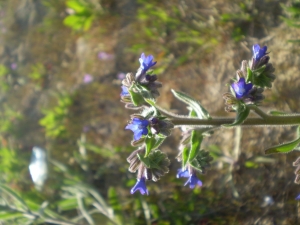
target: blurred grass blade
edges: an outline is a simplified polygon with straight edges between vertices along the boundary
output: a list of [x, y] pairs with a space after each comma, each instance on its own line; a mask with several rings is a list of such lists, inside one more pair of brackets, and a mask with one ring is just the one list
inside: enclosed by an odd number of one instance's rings
[[84, 217], [88, 223], [88, 224], [92, 225], [96, 225], [95, 224], [92, 218], [88, 212], [87, 211], [85, 207], [82, 195], [79, 191], [76, 195], [77, 199], [78, 207]]
[[23, 213], [17, 212], [11, 212], [4, 211], [0, 212], [0, 221], [2, 221], [13, 220], [20, 217], [24, 217]]
[[27, 210], [29, 210], [29, 208], [23, 199], [16, 193], [11, 189], [8, 187], [2, 184], [0, 184], [0, 189], [4, 192], [12, 197], [20, 203], [21, 203], [22, 206]]

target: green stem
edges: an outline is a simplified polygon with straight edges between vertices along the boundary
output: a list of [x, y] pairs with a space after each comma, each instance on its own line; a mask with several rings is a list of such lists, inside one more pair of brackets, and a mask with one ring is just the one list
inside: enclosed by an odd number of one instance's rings
[[[290, 115], [292, 116], [268, 116], [264, 118], [248, 118], [240, 125], [238, 126], [293, 126], [300, 125], [300, 116]], [[208, 127], [221, 126], [225, 124], [231, 124], [234, 122], [235, 118], [216, 118], [208, 119], [188, 118], [179, 117], [175, 118], [170, 118], [171, 122], [176, 126], [182, 126], [186, 125], [193, 126]]]

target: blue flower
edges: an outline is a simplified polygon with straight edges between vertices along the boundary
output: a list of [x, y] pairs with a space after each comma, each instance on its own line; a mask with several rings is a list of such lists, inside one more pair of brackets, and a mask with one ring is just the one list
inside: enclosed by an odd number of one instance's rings
[[240, 78], [238, 82], [231, 84], [231, 86], [233, 89], [235, 93], [237, 99], [240, 99], [248, 95], [253, 86], [253, 84], [251, 83], [246, 84], [245, 79], [246, 78]]
[[131, 190], [131, 194], [134, 194], [138, 189], [142, 195], [146, 194], [149, 195], [149, 194], [148, 190], [146, 186], [145, 179], [143, 176], [141, 179], [138, 179], [135, 185]]
[[140, 139], [142, 136], [143, 135], [147, 135], [148, 133], [148, 128], [149, 122], [150, 121], [137, 118], [133, 118], [131, 123], [126, 126], [125, 129], [127, 129], [131, 130], [134, 134], [134, 139], [135, 141]]
[[130, 95], [128, 91], [128, 88], [125, 86], [121, 86], [122, 90], [121, 95], [120, 93], [121, 97], [128, 96]]
[[146, 57], [144, 53], [142, 53], [140, 58], [139, 59], [140, 65], [141, 63], [140, 68], [145, 72], [149, 69], [156, 64], [156, 62], [152, 62], [153, 58], [153, 56], [151, 55], [147, 56]]
[[200, 188], [202, 185], [202, 183], [200, 179], [199, 180], [195, 173], [192, 174], [190, 174], [190, 176], [186, 183], [183, 185], [186, 186], [189, 182], [189, 187], [192, 189], [196, 187], [194, 186], [198, 185]]
[[260, 45], [256, 44], [254, 45], [253, 46], [253, 59], [254, 57], [255, 61], [259, 61], [259, 60], [268, 53], [266, 53], [267, 49], [267, 46], [265, 46], [261, 48]]
[[190, 176], [188, 170], [186, 170], [178, 169], [178, 171], [176, 177], [177, 178], [179, 178], [186, 177], [186, 178]]
[[300, 194], [294, 199], [296, 200], [300, 200]]
[[189, 185], [191, 189], [195, 188], [195, 187], [197, 184], [200, 188], [202, 185], [202, 184], [201, 180], [199, 180], [196, 174], [196, 171], [194, 170], [193, 169], [190, 173], [189, 170], [185, 170], [179, 169], [176, 177], [179, 178], [186, 177], [184, 178], [189, 178], [184, 185], [185, 187], [189, 182]]

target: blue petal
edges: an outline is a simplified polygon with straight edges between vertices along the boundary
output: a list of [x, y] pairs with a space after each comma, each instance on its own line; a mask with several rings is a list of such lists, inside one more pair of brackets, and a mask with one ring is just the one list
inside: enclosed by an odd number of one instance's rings
[[150, 121], [141, 119], [134, 117], [136, 118], [133, 118], [131, 123], [126, 126], [125, 129], [128, 129], [134, 132], [134, 140], [139, 140], [142, 136], [143, 135], [147, 135], [148, 133], [148, 128], [149, 122]]
[[156, 62], [152, 62], [153, 58], [153, 56], [151, 55], [147, 56], [146, 57], [144, 53], [142, 53], [140, 59], [139, 57], [140, 66], [145, 73], [148, 69], [149, 69], [156, 64]]
[[146, 186], [145, 182], [145, 178], [143, 177], [140, 179], [138, 179], [135, 185], [131, 190], [131, 194], [135, 193], [138, 189], [142, 195], [146, 194], [149, 195], [149, 193]]
[[125, 86], [121, 86], [122, 90], [121, 94], [119, 95], [124, 96], [128, 96], [129, 95], [128, 88]]
[[184, 172], [182, 169], [178, 169], [177, 175], [176, 176], [177, 178], [188, 177], [190, 176], [188, 170], [184, 170]]
[[129, 124], [125, 127], [125, 129], [130, 130], [134, 132], [139, 129], [139, 125], [135, 124], [131, 124], [133, 123]]
[[249, 91], [252, 89], [253, 85], [254, 84], [248, 83], [250, 84], [246, 84], [245, 79], [246, 78], [240, 78], [240, 80], [236, 83], [231, 84], [231, 86], [233, 89], [236, 95], [236, 98], [239, 99], [240, 99], [248, 95]]
[[144, 126], [148, 126], [149, 125], [149, 121], [148, 120], [144, 120], [137, 118], [133, 118], [132, 120], [132, 124]]
[[136, 130], [134, 133], [134, 139], [135, 141], [140, 139], [142, 137], [143, 133], [143, 131], [141, 130]]
[[253, 58], [257, 61], [261, 59], [261, 58], [267, 54], [266, 52], [267, 50], [267, 46], [265, 46], [261, 48], [260, 45], [256, 44], [254, 45], [253, 46], [253, 56], [254, 54]]
[[296, 200], [300, 200], [300, 194], [294, 199]]
[[191, 189], [195, 188], [195, 187], [197, 184], [200, 188], [202, 185], [201, 179], [200, 181], [197, 176], [195, 175], [197, 174], [192, 174], [184, 185], [185, 187], [189, 182], [189, 186]]

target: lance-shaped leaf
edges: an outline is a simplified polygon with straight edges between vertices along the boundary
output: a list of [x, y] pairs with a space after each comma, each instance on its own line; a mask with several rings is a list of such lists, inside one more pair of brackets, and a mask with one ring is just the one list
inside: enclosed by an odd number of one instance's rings
[[290, 142], [274, 146], [265, 150], [265, 154], [283, 153], [287, 153], [295, 149], [300, 143], [300, 137], [298, 137], [298, 138]]
[[244, 121], [248, 116], [250, 112], [250, 108], [246, 107], [248, 106], [241, 105], [237, 110], [237, 112], [235, 120], [232, 124], [227, 124], [221, 125], [225, 127], [230, 127], [242, 124]]
[[191, 162], [197, 155], [200, 150], [201, 145], [203, 138], [203, 136], [201, 132], [194, 130], [193, 129], [191, 136], [191, 145], [189, 153], [188, 161]]
[[247, 74], [246, 83], [250, 83], [248, 82], [254, 83], [254, 79], [252, 71], [248, 66], [247, 69]]
[[182, 151], [182, 168], [186, 168], [185, 167], [188, 161], [189, 155], [189, 147], [185, 146], [183, 150]]
[[174, 96], [181, 101], [189, 105], [196, 113], [198, 117], [198, 118], [205, 119], [211, 119], [210, 115], [209, 114], [205, 108], [196, 100], [186, 94], [183, 93], [178, 91], [172, 90], [171, 90]]
[[147, 137], [145, 140], [146, 148], [145, 157], [147, 157], [151, 151], [152, 150], [157, 148], [162, 144], [165, 139], [166, 138], [163, 138], [159, 136], [155, 135], [154, 137]]

